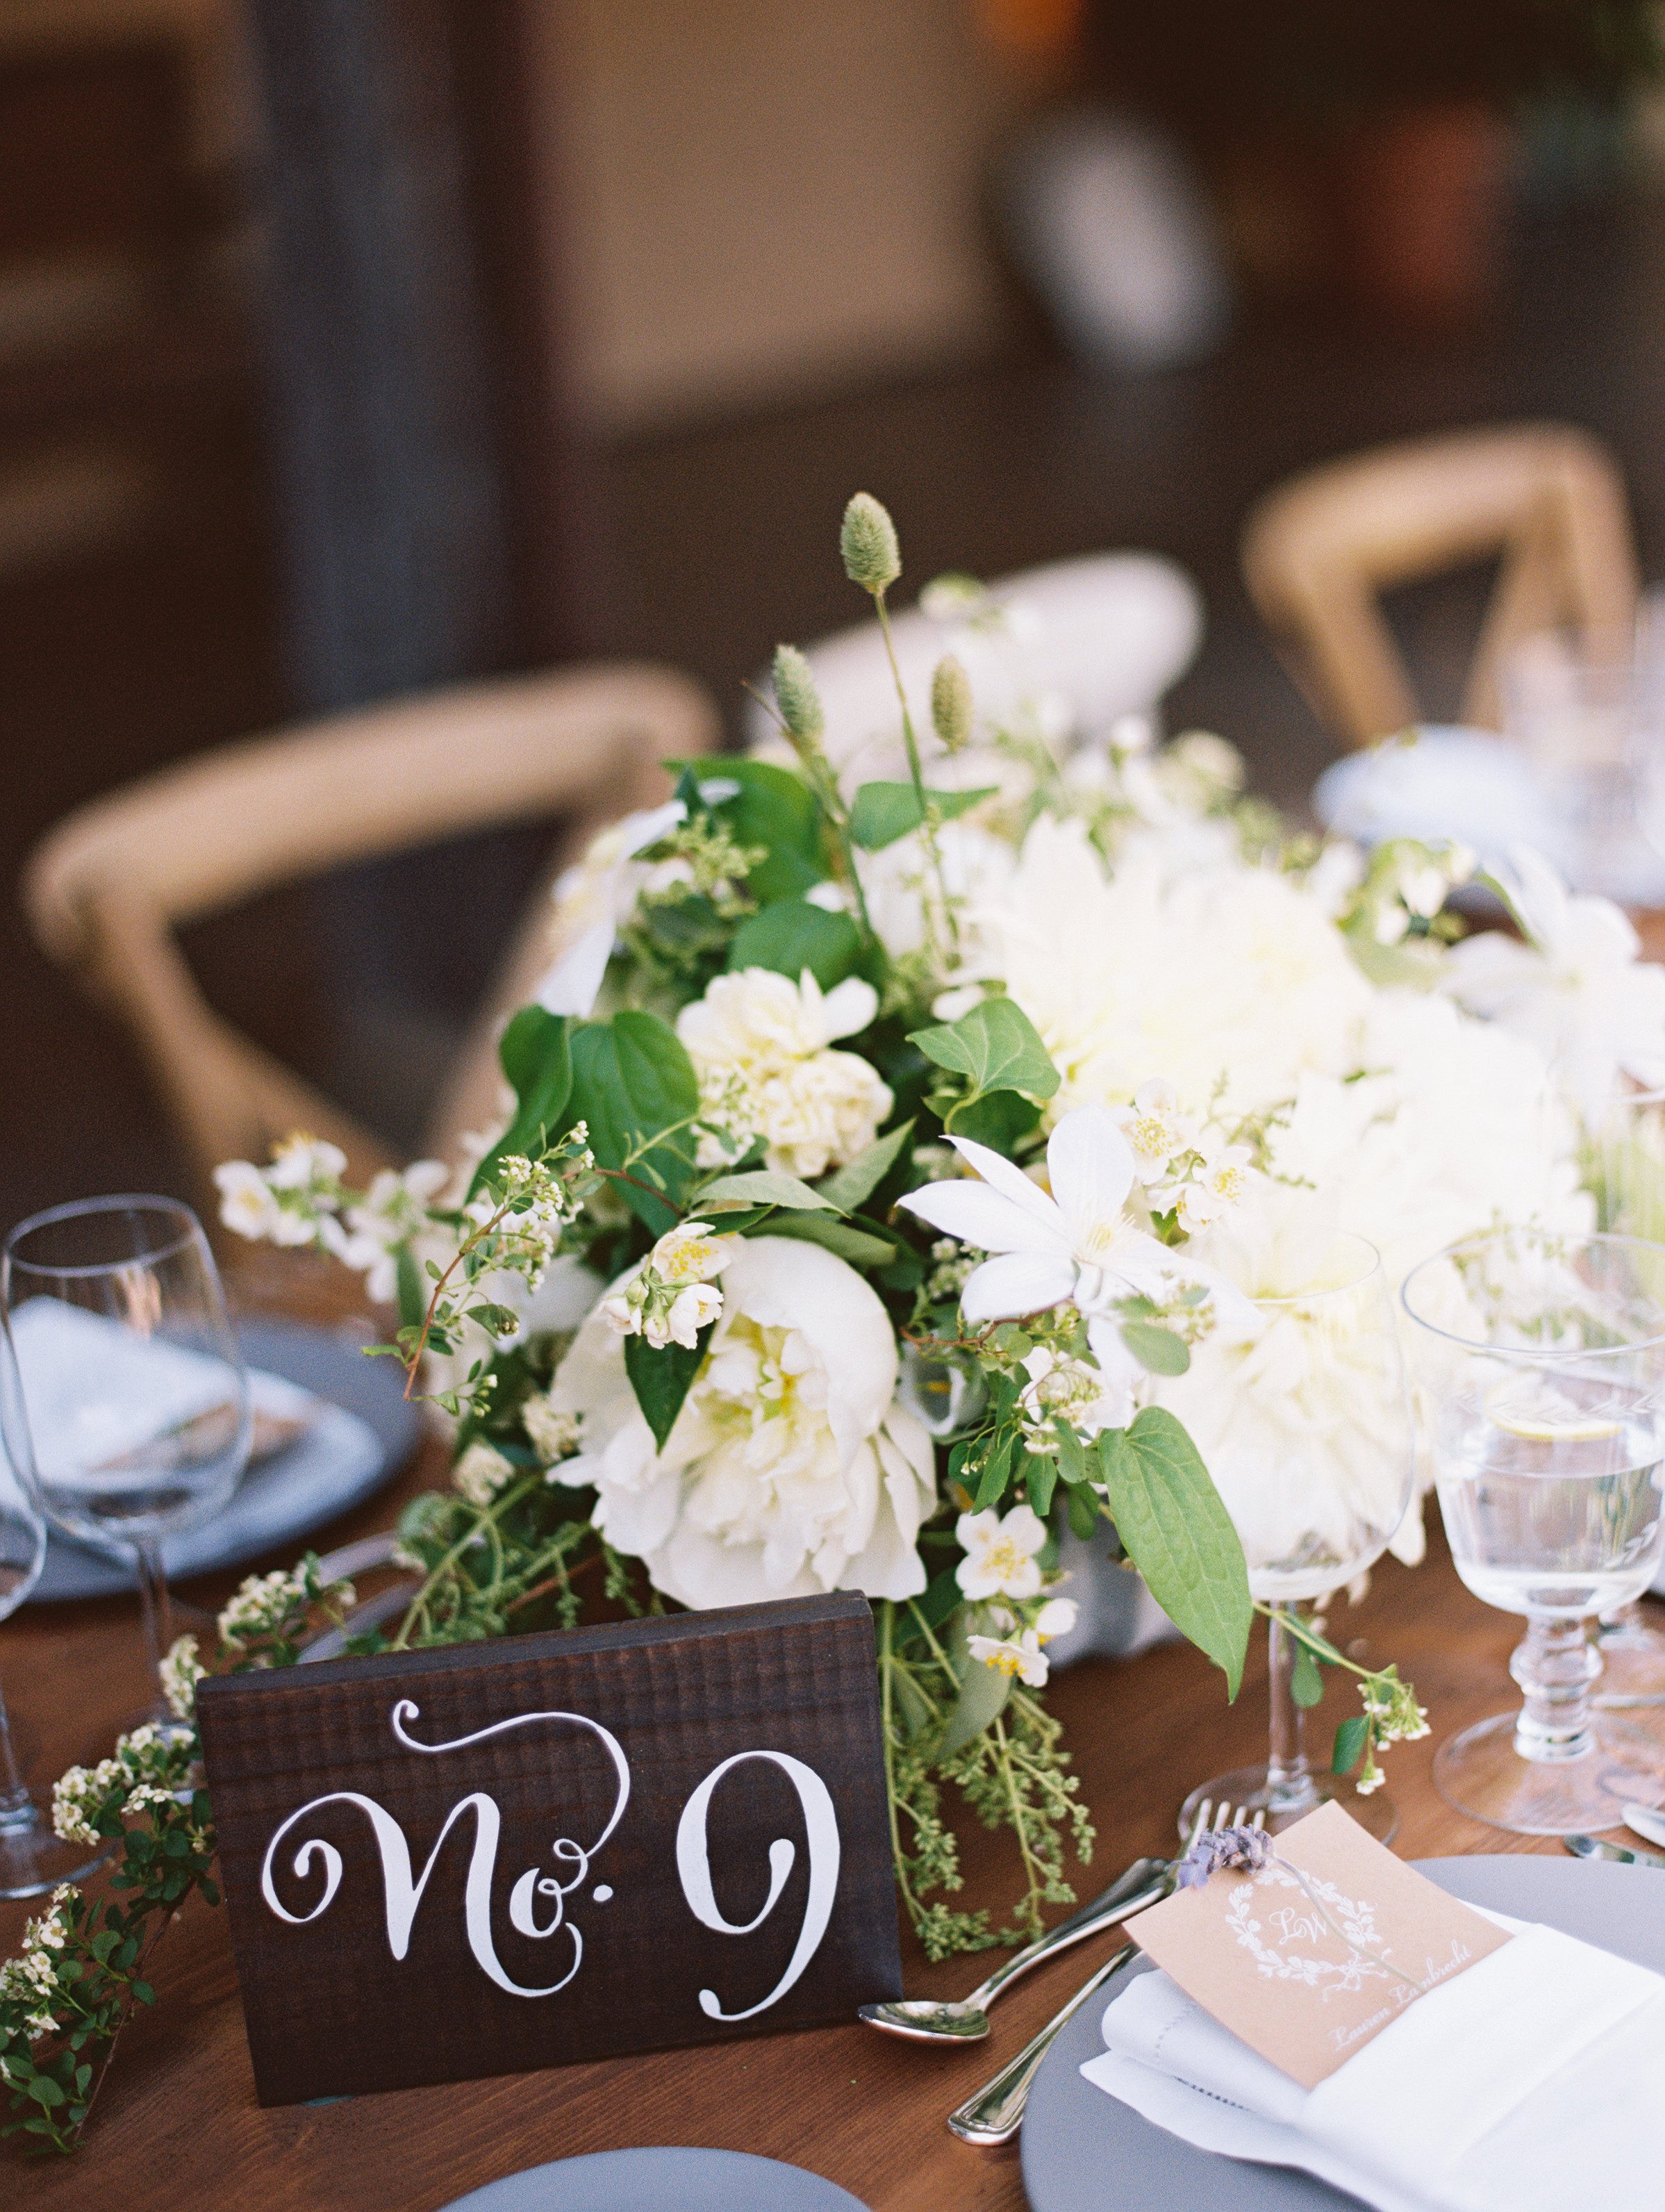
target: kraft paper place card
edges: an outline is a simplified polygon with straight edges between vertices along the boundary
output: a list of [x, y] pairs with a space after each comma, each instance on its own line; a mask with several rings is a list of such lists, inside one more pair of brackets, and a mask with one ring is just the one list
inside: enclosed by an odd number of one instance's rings
[[1419, 1996], [1437, 1989], [1510, 1940], [1507, 1932], [1439, 1889], [1374, 1839], [1339, 1805], [1326, 1804], [1276, 1838], [1273, 1858], [1255, 1872], [1222, 1870], [1133, 1918], [1126, 1927], [1143, 1949], [1191, 1998], [1249, 2047], [1306, 2088], [1312, 2088], [1373, 2039]]

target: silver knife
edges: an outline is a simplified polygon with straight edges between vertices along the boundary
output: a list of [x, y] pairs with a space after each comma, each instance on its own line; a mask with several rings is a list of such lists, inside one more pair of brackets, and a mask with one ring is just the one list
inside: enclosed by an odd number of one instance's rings
[[1562, 1837], [1563, 1847], [1569, 1854], [1582, 1859], [1598, 1860], [1665, 1870], [1665, 1856], [1613, 1844], [1583, 1834], [1570, 1834]]
[[1625, 1824], [1635, 1833], [1656, 1846], [1665, 1847], [1665, 1817], [1656, 1810], [1635, 1802], [1623, 1805], [1622, 1814]]

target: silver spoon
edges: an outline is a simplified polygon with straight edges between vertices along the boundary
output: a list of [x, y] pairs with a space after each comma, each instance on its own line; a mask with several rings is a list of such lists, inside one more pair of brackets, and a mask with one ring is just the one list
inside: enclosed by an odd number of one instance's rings
[[[981, 2039], [988, 2035], [987, 2006], [1020, 1976], [1053, 1956], [1166, 1896], [1172, 1887], [1171, 1861], [1145, 1856], [1134, 1862], [1109, 1887], [1058, 1925], [1004, 1961], [968, 1996], [957, 2001], [904, 2000], [862, 2006], [859, 2016], [868, 2024], [884, 2032], [921, 2042], [943, 2044]], [[1206, 1826], [1211, 1807], [1206, 1802], [1200, 1809], [1197, 1829]]]
[[[1136, 1947], [1127, 1938], [1055, 2015], [1009, 2064], [947, 2118], [947, 2128], [961, 2140], [982, 2147], [1000, 2147], [1010, 2142], [1021, 2128], [1029, 2094], [1042, 2063], [1060, 2032], [1083, 2006], [1135, 1957]], [[1192, 1843], [1208, 1824], [1208, 1806], [1205, 1802], [1189, 1833]], [[1246, 1807], [1239, 1806], [1224, 1825], [1239, 1828], [1249, 1821]], [[1265, 1818], [1263, 1810], [1254, 1816], [1253, 1826], [1262, 1829]]]

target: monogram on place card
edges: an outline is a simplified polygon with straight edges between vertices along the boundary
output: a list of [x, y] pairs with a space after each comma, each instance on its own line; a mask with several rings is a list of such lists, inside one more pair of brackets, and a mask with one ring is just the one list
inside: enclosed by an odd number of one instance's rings
[[1222, 1870], [1129, 1920], [1127, 1931], [1188, 1996], [1244, 2043], [1307, 2089], [1317, 2085], [1399, 2017], [1407, 2005], [1444, 1984], [1511, 1939], [1507, 1932], [1434, 1886], [1370, 1836], [1338, 1804], [1326, 1804], [1275, 1838], [1273, 1858], [1253, 1873]]

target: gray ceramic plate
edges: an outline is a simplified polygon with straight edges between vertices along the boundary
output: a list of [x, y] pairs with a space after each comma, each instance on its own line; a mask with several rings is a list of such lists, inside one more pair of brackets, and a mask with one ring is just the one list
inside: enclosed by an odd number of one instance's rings
[[[164, 1564], [171, 1581], [233, 1566], [303, 1538], [374, 1493], [406, 1459], [419, 1435], [421, 1412], [403, 1398], [403, 1373], [394, 1361], [366, 1359], [355, 1338], [296, 1322], [264, 1320], [241, 1323], [239, 1333], [249, 1366], [277, 1374], [312, 1392], [323, 1402], [307, 1433], [250, 1470], [228, 1506], [210, 1521], [166, 1541]], [[74, 1542], [54, 1532], [32, 1602], [53, 1601], [114, 1594], [135, 1588], [132, 1571], [124, 1560]]]
[[556, 2161], [504, 2177], [442, 2208], [442, 2212], [866, 2212], [860, 2201], [836, 2185], [805, 2170], [750, 2154], [708, 2148], [655, 2148], [613, 2151]]
[[[1065, 2028], [1049, 2053], [1032, 2090], [1021, 2138], [1024, 2180], [1032, 2212], [1171, 2212], [1174, 2206], [1206, 2206], [1209, 2212], [1340, 2212], [1358, 2201], [1304, 2173], [1218, 2157], [1170, 2136], [1082, 2078], [1079, 2068], [1103, 2048], [1099, 2026], [1106, 2001], [1095, 2000]], [[1562, 1858], [1499, 1855], [1419, 1861], [1419, 1869], [1449, 1893], [1472, 1904], [1553, 1926], [1665, 1973], [1665, 1876], [1653, 1869]]]

